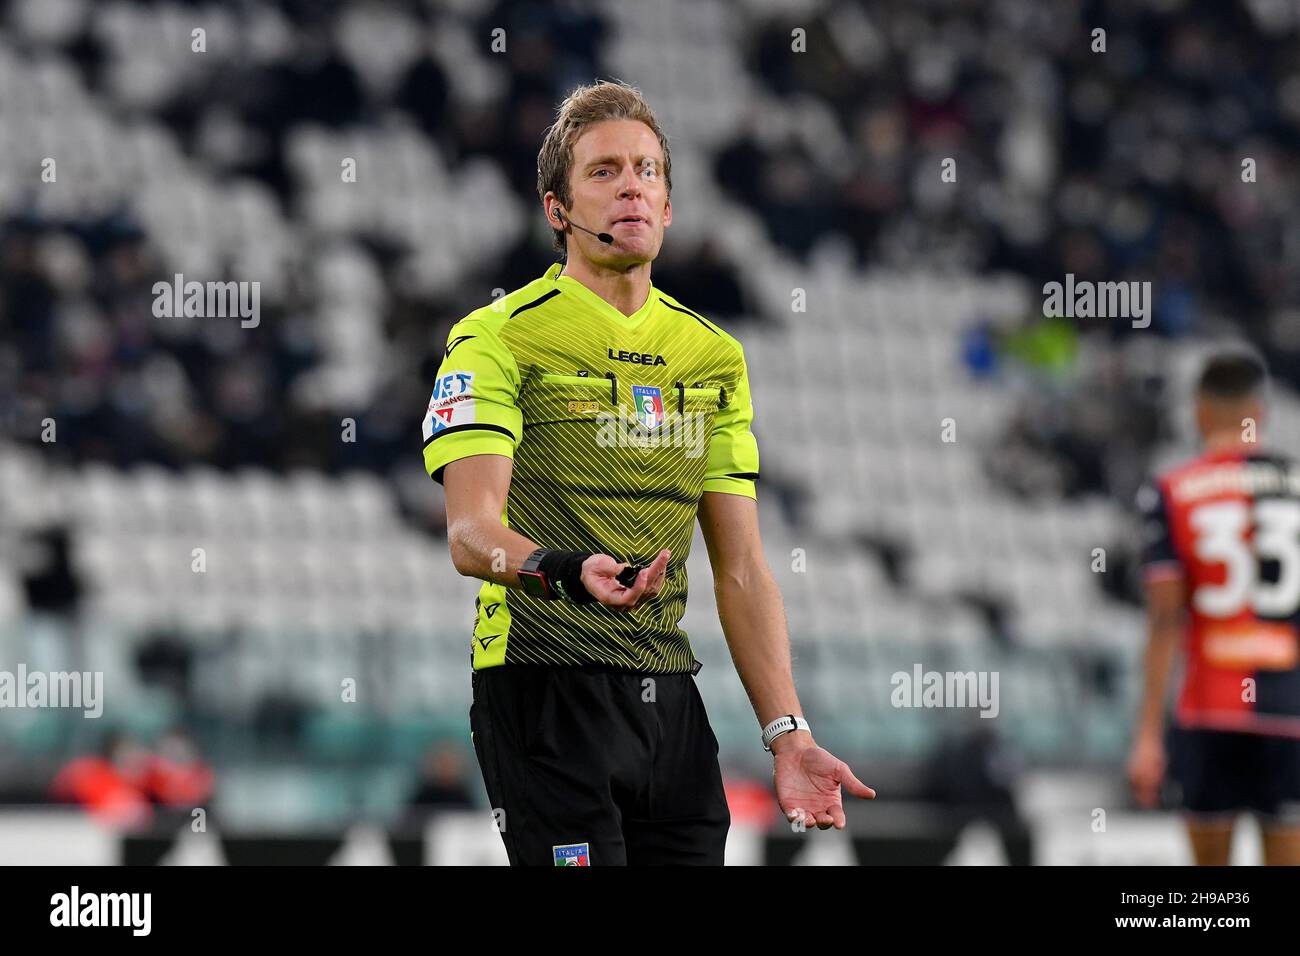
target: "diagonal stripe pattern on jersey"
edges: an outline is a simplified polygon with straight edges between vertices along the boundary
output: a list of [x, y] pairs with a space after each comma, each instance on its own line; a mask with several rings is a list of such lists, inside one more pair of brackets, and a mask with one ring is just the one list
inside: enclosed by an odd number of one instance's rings
[[606, 553], [633, 564], [648, 564], [663, 547], [672, 551], [664, 587], [655, 599], [633, 612], [534, 599], [520, 591], [486, 581], [480, 590], [472, 645], [474, 669], [513, 663], [600, 664], [658, 673], [690, 672], [695, 658], [681, 623], [688, 591], [686, 567], [700, 496], [706, 491], [754, 496], [759, 467], [747, 373], [742, 348], [733, 337], [653, 286], [643, 307], [628, 317], [562, 271], [558, 262], [540, 278], [453, 325], [424, 421], [424, 457], [427, 473], [440, 482], [447, 463], [472, 455], [495, 454], [513, 458], [513, 473], [502, 522], [545, 547]]

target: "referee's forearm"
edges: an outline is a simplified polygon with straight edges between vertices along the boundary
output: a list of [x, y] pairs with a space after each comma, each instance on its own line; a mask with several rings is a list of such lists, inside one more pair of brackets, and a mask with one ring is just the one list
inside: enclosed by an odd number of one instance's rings
[[786, 617], [779, 589], [769, 571], [765, 568], [745, 582], [730, 579], [719, 579], [715, 587], [719, 616], [732, 658], [761, 727], [782, 714], [802, 715], [793, 680]]
[[541, 545], [496, 521], [474, 517], [462, 519], [451, 524], [448, 529], [449, 548], [454, 566], [461, 575], [478, 578], [511, 587], [519, 587], [518, 571], [530, 554]]

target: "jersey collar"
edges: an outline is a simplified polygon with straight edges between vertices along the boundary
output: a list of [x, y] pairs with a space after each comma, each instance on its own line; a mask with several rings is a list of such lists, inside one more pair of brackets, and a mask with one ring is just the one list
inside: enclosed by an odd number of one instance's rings
[[651, 282], [645, 303], [630, 316], [624, 314], [585, 285], [571, 276], [560, 274], [564, 266], [564, 262], [558, 262], [549, 267], [543, 278], [553, 281], [559, 289], [574, 295], [611, 320], [628, 329], [635, 329], [650, 315], [658, 299], [658, 291]]

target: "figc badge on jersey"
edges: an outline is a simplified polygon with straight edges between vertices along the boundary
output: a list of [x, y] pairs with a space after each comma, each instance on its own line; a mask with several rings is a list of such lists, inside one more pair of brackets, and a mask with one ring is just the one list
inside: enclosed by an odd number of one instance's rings
[[587, 842], [575, 844], [554, 846], [554, 866], [591, 866]]
[[640, 425], [647, 429], [653, 429], [659, 427], [664, 422], [664, 412], [661, 391], [659, 387], [644, 386], [633, 386], [634, 407], [637, 420]]

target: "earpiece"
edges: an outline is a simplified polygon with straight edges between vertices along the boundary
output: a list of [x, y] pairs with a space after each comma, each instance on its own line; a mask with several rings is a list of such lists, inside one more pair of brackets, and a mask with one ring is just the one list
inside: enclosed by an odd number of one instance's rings
[[552, 218], [562, 225], [571, 226], [594, 236], [604, 243], [608, 245], [612, 244], [614, 240], [612, 234], [605, 232], [597, 233], [567, 219], [567, 215], [563, 217], [558, 207], [552, 210]]

